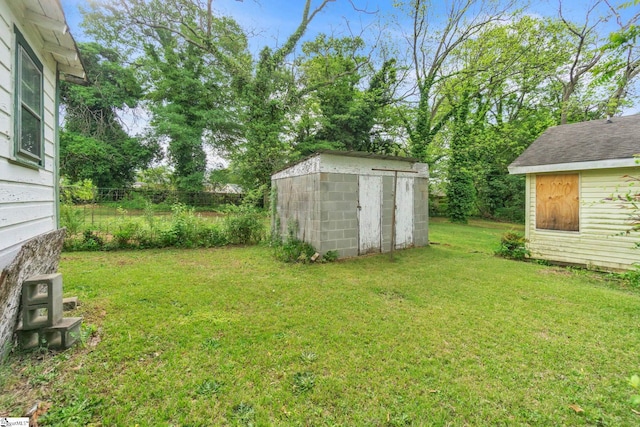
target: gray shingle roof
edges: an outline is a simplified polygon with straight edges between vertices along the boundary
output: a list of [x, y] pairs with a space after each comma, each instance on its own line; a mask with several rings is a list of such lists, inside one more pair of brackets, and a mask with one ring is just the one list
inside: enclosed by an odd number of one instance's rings
[[636, 115], [612, 118], [610, 123], [605, 119], [552, 127], [548, 129], [536, 140], [511, 164], [509, 168], [567, 163], [620, 159], [628, 159], [640, 153], [640, 113]]

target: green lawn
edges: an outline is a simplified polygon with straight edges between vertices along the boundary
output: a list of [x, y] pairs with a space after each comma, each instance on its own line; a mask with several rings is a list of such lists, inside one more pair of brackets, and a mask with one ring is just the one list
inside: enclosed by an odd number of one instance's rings
[[268, 247], [63, 254], [60, 270], [63, 274], [65, 295], [78, 295], [83, 303], [80, 311], [95, 332], [83, 346], [57, 355], [13, 355], [0, 370], [0, 414], [19, 416], [37, 400], [50, 402], [48, 423], [67, 425], [75, 418], [79, 425], [165, 426], [256, 425], [355, 425], [387, 426], [586, 425], [623, 426], [640, 424], [629, 401], [633, 391], [625, 379], [640, 371], [640, 294], [600, 275], [501, 259], [492, 255], [502, 233], [514, 226], [483, 222], [463, 226], [435, 220], [431, 225], [431, 247], [397, 252], [393, 263], [385, 254], [320, 265], [286, 265], [275, 262]]

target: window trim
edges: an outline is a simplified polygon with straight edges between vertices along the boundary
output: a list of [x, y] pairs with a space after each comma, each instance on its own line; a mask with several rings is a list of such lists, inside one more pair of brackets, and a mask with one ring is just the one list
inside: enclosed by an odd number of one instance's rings
[[[14, 160], [18, 163], [30, 167], [43, 168], [45, 155], [44, 151], [45, 147], [44, 134], [44, 69], [43, 65], [25, 38], [15, 25], [14, 28], [15, 39], [14, 78]], [[40, 133], [40, 155], [38, 156], [26, 150], [22, 149], [21, 139], [22, 135], [22, 111], [24, 102], [22, 96], [22, 55], [23, 51], [27, 55], [40, 73], [39, 90], [39, 111], [35, 111], [27, 105], [26, 107], [29, 111], [39, 115], [38, 119], [40, 123], [39, 129]]]

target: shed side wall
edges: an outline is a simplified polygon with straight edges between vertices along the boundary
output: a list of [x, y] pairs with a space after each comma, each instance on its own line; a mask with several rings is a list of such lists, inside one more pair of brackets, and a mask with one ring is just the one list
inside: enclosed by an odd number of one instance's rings
[[[576, 232], [568, 232], [536, 229], [536, 174], [527, 174], [528, 212], [527, 219], [526, 234], [529, 241], [528, 245], [533, 257], [563, 263], [579, 264], [607, 269], [633, 269], [633, 263], [640, 263], [640, 250], [635, 248], [635, 244], [640, 241], [640, 234], [625, 235], [630, 226], [630, 209], [619, 201], [606, 201], [611, 195], [624, 194], [629, 190], [629, 182], [625, 175], [638, 175], [640, 168], [625, 168], [582, 171], [580, 173], [580, 230]], [[640, 189], [637, 183], [634, 188], [636, 192]]]
[[[0, 269], [7, 265], [17, 253], [22, 243], [43, 233], [56, 229], [56, 205], [54, 184], [56, 109], [55, 96], [56, 66], [50, 54], [43, 55], [39, 50], [42, 45], [41, 39], [31, 28], [21, 25], [13, 12], [5, 1], [0, 1]], [[43, 65], [44, 105], [44, 166], [35, 170], [11, 162], [14, 155], [14, 111], [14, 82], [15, 34], [13, 28], [15, 23]]]
[[413, 241], [415, 246], [426, 246], [428, 243], [428, 227], [429, 217], [428, 194], [428, 178], [415, 178], [414, 185], [414, 220]]
[[273, 227], [276, 232], [285, 239], [288, 234], [290, 227], [294, 227], [298, 239], [309, 243], [317, 248], [320, 242], [320, 200], [318, 196], [319, 184], [319, 173], [289, 177], [273, 180], [272, 185], [277, 196], [275, 217]]

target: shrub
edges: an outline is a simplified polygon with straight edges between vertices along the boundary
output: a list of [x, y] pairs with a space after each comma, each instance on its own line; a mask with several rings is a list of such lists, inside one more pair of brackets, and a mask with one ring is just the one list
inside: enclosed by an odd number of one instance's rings
[[280, 261], [289, 263], [298, 261], [305, 262], [309, 261], [316, 252], [315, 248], [311, 245], [292, 236], [288, 236], [285, 241], [275, 244], [275, 257]]
[[212, 247], [223, 246], [229, 244], [226, 231], [221, 225], [217, 224], [213, 224], [209, 225], [205, 224], [201, 224], [198, 228], [198, 246], [208, 247]]
[[288, 224], [288, 230], [287, 237], [283, 240], [278, 234], [272, 234], [271, 239], [271, 244], [274, 248], [274, 256], [280, 261], [289, 263], [298, 262], [306, 263], [311, 261], [318, 262], [330, 262], [335, 261], [338, 257], [338, 251], [327, 251], [323, 257], [318, 259], [312, 259], [317, 251], [312, 245], [297, 238], [297, 222], [293, 221]]
[[224, 220], [223, 225], [228, 243], [233, 244], [254, 244], [259, 242], [264, 238], [265, 232], [265, 225], [261, 214], [255, 208], [244, 207], [233, 209], [234, 213], [230, 213], [228, 217]]
[[334, 250], [330, 250], [332, 251], [327, 251], [323, 256], [323, 260], [327, 262], [332, 262], [338, 259], [339, 255], [338, 251]]
[[73, 236], [79, 233], [81, 229], [84, 224], [84, 214], [82, 210], [71, 205], [67, 204], [60, 204], [60, 220], [61, 226], [67, 229], [67, 236]]
[[141, 231], [141, 227], [139, 223], [134, 221], [127, 221], [119, 225], [118, 229], [114, 232], [113, 237], [113, 244], [117, 247], [122, 248], [126, 247], [135, 246], [133, 240], [140, 236]]
[[631, 270], [621, 274], [622, 279], [626, 282], [632, 287], [636, 288], [640, 288], [640, 265], [636, 265], [636, 268], [633, 270]]
[[498, 250], [495, 251], [495, 254], [504, 258], [516, 260], [523, 260], [530, 256], [530, 251], [526, 247], [527, 240], [525, 238], [521, 233], [515, 232], [506, 232], [501, 239], [501, 244]]

